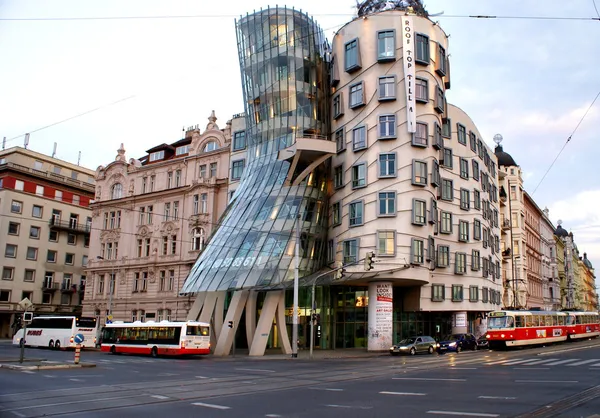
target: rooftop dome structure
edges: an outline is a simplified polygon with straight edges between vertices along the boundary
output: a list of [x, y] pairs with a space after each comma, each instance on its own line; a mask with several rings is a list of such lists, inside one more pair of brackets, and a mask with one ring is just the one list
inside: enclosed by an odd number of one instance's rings
[[561, 226], [562, 222], [560, 219], [557, 223], [557, 225], [556, 229], [554, 233], [555, 235], [562, 238], [566, 238], [570, 234]]
[[583, 257], [583, 261], [584, 265], [590, 269], [594, 269], [593, 268], [592, 264], [587, 257], [587, 253], [584, 253]]

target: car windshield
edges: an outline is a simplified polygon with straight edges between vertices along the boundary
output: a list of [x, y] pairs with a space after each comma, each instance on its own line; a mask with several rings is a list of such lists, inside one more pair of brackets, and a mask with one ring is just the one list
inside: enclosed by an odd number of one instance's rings
[[415, 340], [415, 338], [408, 338], [400, 341], [399, 345], [405, 345], [414, 344]]
[[455, 341], [460, 339], [461, 335], [459, 334], [456, 334], [452, 335], [448, 335], [444, 337], [444, 341]]

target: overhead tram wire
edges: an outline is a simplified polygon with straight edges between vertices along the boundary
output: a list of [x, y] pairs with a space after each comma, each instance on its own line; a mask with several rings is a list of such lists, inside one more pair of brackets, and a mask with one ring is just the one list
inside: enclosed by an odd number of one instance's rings
[[533, 191], [531, 196], [533, 196], [539, 187], [562, 153], [568, 144], [591, 109], [600, 95], [600, 90], [579, 121], [572, 133], [571, 133], [553, 161]]

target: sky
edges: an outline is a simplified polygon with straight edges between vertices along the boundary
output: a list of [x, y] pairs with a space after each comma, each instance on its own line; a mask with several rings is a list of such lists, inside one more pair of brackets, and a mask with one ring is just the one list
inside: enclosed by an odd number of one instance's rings
[[[232, 115], [244, 111], [235, 32], [235, 17], [269, 5], [267, 1], [245, 0], [213, 1], [201, 0], [104, 0], [100, 2], [88, 0], [0, 0], [0, 19], [178, 16], [195, 16], [186, 18], [69, 20], [0, 20], [0, 136], [8, 139], [6, 146], [23, 145], [23, 134], [92, 110], [87, 114], [30, 134], [29, 149], [49, 154], [57, 142], [57, 157], [76, 164], [81, 151], [81, 165], [93, 169], [113, 161], [120, 143], [124, 143], [128, 157], [139, 157], [155, 144], [174, 142], [182, 137], [182, 128], [198, 124], [204, 129], [211, 111], [215, 110], [221, 129]], [[600, 98], [590, 110], [589, 106], [600, 90], [598, 41], [600, 33], [600, 22], [587, 20], [499, 19], [472, 19], [468, 15], [576, 17], [599, 17], [592, 0], [466, 0], [460, 1], [428, 0], [424, 2], [430, 14], [444, 13], [434, 17], [449, 36], [452, 88], [447, 92], [448, 101], [467, 111], [491, 147], [494, 134], [502, 134], [504, 151], [509, 152], [524, 171], [525, 187], [542, 209], [548, 207], [552, 222], [562, 221], [562, 227], [573, 232], [578, 247], [596, 266], [600, 266], [600, 183], [598, 125], [600, 121]], [[289, 0], [278, 4], [304, 10], [316, 18], [328, 39], [356, 13], [355, 0]], [[545, 173], [587, 110], [587, 115], [542, 183]]]

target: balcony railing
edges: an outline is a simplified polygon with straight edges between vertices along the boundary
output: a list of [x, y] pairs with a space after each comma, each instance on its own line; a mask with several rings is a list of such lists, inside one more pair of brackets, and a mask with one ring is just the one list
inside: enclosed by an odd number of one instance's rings
[[59, 283], [57, 282], [49, 281], [45, 280], [42, 284], [42, 290], [45, 291], [54, 291], [58, 290], [59, 286]]
[[89, 235], [91, 230], [91, 224], [80, 224], [79, 222], [71, 220], [69, 221], [62, 221], [52, 216], [49, 221], [50, 229], [61, 230], [65, 230], [67, 231]]
[[75, 293], [77, 290], [77, 285], [68, 283], [69, 282], [64, 282], [62, 283], [61, 284], [61, 292], [64, 293]]
[[95, 185], [90, 183], [78, 180], [73, 179], [69, 177], [58, 174], [51, 172], [43, 171], [39, 170], [19, 164], [14, 163], [10, 162], [5, 162], [4, 164], [0, 164], [0, 168], [8, 168], [33, 175], [37, 177], [41, 177], [47, 179], [69, 185], [70, 186], [77, 187], [92, 193], [95, 191]]
[[503, 230], [510, 229], [511, 227], [511, 221], [507, 219], [505, 219], [504, 221], [503, 219], [502, 226], [501, 224]]

